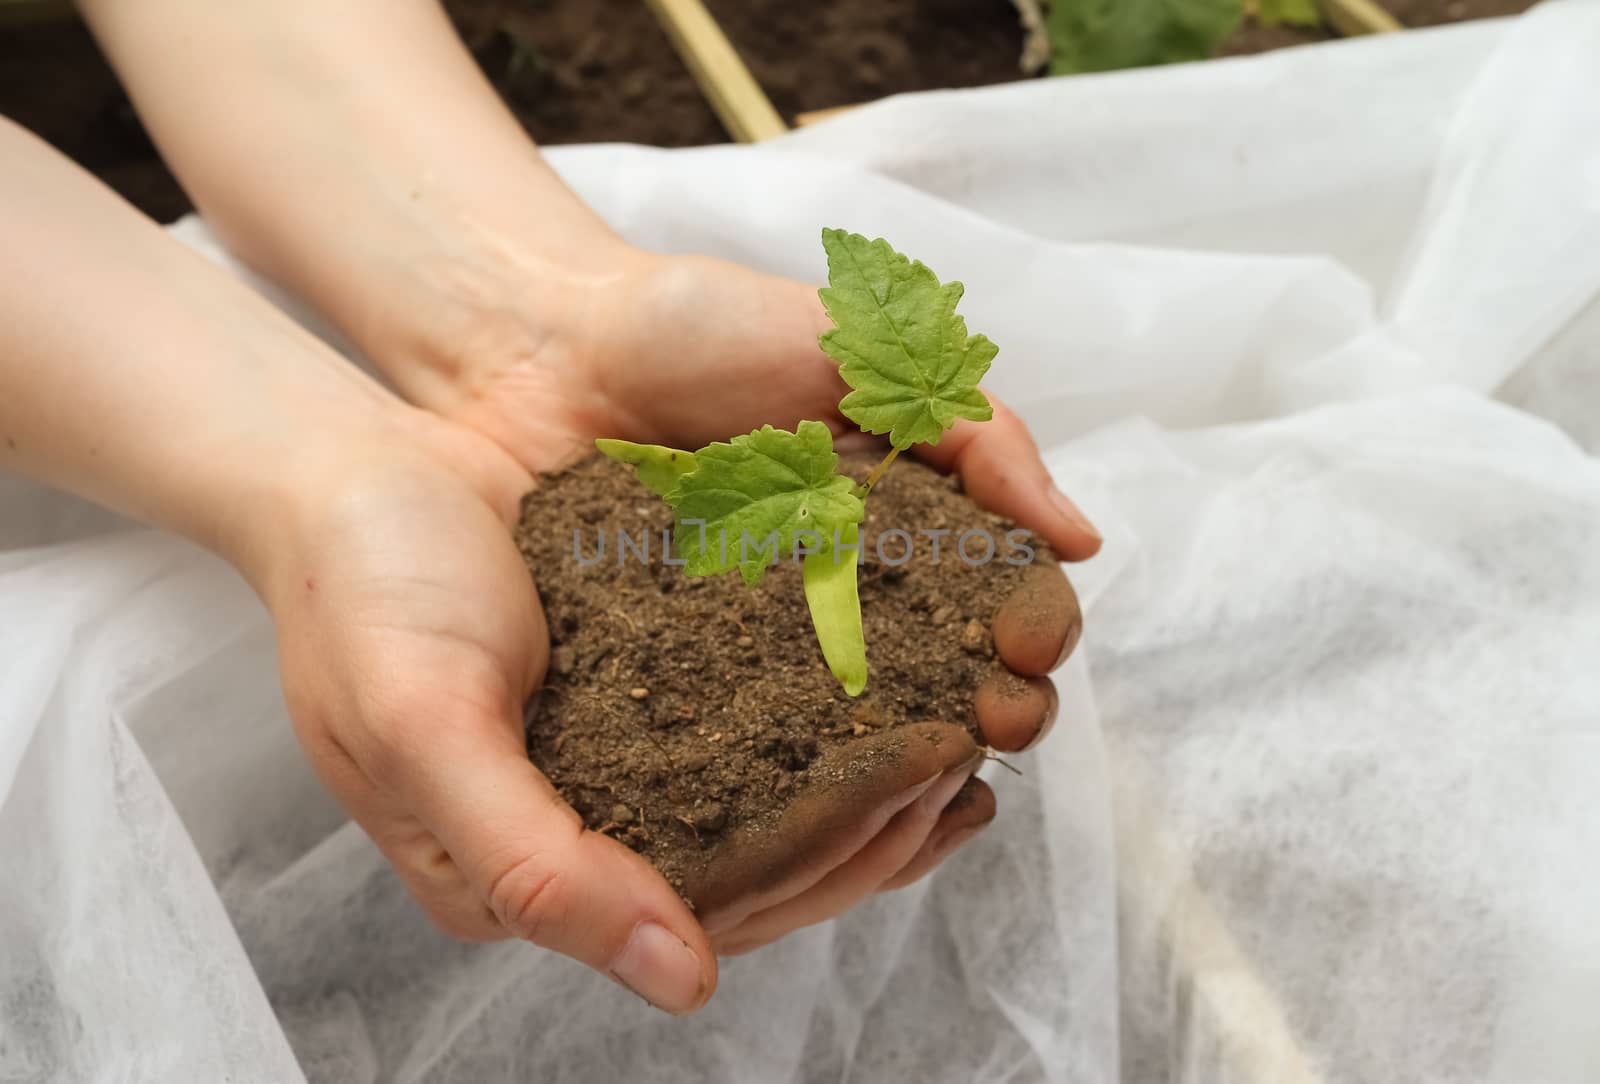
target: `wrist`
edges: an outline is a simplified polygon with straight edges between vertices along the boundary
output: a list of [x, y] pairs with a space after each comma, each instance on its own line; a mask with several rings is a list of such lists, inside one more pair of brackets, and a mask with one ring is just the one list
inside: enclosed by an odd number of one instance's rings
[[[191, 534], [234, 566], [274, 613], [283, 599], [293, 597], [317, 563], [313, 555], [326, 549], [339, 529], [382, 515], [399, 497], [446, 490], [468, 494], [490, 507], [507, 525], [514, 520], [520, 499], [532, 483], [526, 471], [485, 438], [395, 401], [323, 418], [309, 417], [263, 455], [250, 454], [251, 465], [234, 475], [225, 498], [209, 503], [207, 524]], [[419, 498], [414, 501], [415, 523], [429, 516], [432, 502]]]
[[518, 232], [491, 227], [492, 218], [474, 216], [441, 235], [423, 239], [426, 255], [405, 261], [406, 267], [371, 294], [383, 298], [382, 309], [363, 323], [373, 330], [357, 339], [365, 354], [410, 401], [446, 416], [459, 417], [490, 378], [511, 366], [548, 360], [561, 363], [581, 361], [596, 323], [606, 320], [607, 306], [650, 275], [663, 258], [628, 245], [596, 219], [587, 228], [568, 225], [560, 238], [537, 237], [531, 228]]
[[386, 439], [403, 440], [398, 419], [384, 404], [343, 403], [335, 411], [311, 410], [266, 424], [230, 441], [229, 448], [208, 473], [208, 485], [197, 489], [180, 522], [169, 524], [231, 564], [265, 600], [272, 594], [272, 582], [278, 575], [280, 558], [293, 547], [293, 540], [315, 504], [359, 465], [371, 462]]

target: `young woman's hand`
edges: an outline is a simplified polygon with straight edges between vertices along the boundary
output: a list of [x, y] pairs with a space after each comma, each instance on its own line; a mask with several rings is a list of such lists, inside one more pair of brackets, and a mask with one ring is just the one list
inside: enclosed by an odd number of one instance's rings
[[284, 690], [298, 737], [319, 776], [382, 850], [405, 885], [443, 931], [473, 941], [521, 938], [573, 957], [629, 986], [656, 1006], [678, 1014], [698, 1009], [716, 985], [716, 955], [694, 916], [658, 873], [622, 844], [590, 831], [527, 759], [522, 707], [544, 676], [549, 641], [534, 589], [507, 526], [529, 481], [527, 473], [492, 443], [443, 423], [418, 418], [391, 442], [350, 447], [308, 477], [271, 517], [275, 541], [251, 576], [274, 615]]

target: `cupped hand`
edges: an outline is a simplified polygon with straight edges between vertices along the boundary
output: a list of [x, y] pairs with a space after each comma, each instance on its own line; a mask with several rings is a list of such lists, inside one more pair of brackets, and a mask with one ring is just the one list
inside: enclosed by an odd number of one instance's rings
[[[453, 334], [439, 334], [425, 377], [413, 380], [409, 395], [502, 448], [530, 473], [550, 472], [591, 451], [599, 435], [694, 448], [769, 423], [790, 427], [805, 418], [824, 420], [849, 443], [865, 439], [837, 412], [846, 388], [816, 340], [829, 324], [813, 288], [711, 259], [657, 257], [630, 251], [610, 274], [477, 313]], [[783, 814], [778, 830], [732, 837], [712, 859], [700, 884], [689, 887], [711, 941], [723, 955], [749, 951], [792, 930], [836, 916], [875, 891], [903, 886], [923, 875], [994, 817], [994, 795], [974, 774], [981, 752], [960, 727], [927, 722], [938, 742], [906, 742], [912, 756], [885, 759], [883, 771], [852, 774], [851, 785], [801, 796]], [[1056, 710], [1055, 690], [1045, 676], [1071, 651], [1081, 625], [1076, 599], [1065, 577], [1054, 563], [1034, 568], [1017, 594], [997, 607], [993, 632], [1003, 670], [975, 692], [978, 723], [988, 745], [1003, 752], [1027, 748], [1047, 732]], [[1031, 529], [1067, 559], [1082, 559], [1096, 552], [1100, 538], [1073, 504], [1056, 490], [1023, 423], [998, 401], [992, 422], [958, 424], [939, 445], [917, 450], [933, 466], [957, 471], [976, 502]], [[838, 756], [874, 763], [859, 743], [843, 747]]]
[[529, 761], [524, 744], [523, 705], [544, 675], [549, 641], [536, 594], [508, 530], [519, 496], [532, 484], [525, 470], [489, 441], [418, 413], [392, 440], [343, 444], [336, 460], [297, 470], [293, 498], [277, 516], [269, 567], [253, 576], [275, 619], [283, 684], [298, 736], [319, 776], [376, 843], [440, 929], [469, 940], [521, 938], [569, 955], [623, 983], [658, 1007], [681, 1014], [701, 1006], [716, 984], [713, 946], [687, 906], [651, 866], [620, 843], [584, 829], [580, 819]]

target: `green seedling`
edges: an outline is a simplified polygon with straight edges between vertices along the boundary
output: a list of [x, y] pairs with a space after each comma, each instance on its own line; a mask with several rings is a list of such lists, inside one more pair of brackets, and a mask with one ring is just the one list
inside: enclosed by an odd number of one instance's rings
[[754, 585], [783, 554], [803, 555], [802, 578], [811, 618], [825, 661], [848, 695], [860, 695], [867, 682], [868, 669], [858, 590], [859, 532], [869, 494], [901, 452], [917, 444], [936, 444], [958, 419], [989, 420], [993, 408], [978, 387], [998, 349], [984, 335], [969, 335], [963, 318], [955, 311], [965, 289], [960, 282], [941, 283], [928, 267], [899, 253], [883, 240], [826, 228], [821, 235], [828, 259], [829, 283], [819, 294], [834, 325], [818, 342], [852, 390], [839, 402], [840, 413], [867, 433], [887, 437], [889, 448], [881, 462], [860, 482], [840, 474], [830, 429], [822, 421], [802, 421], [793, 432], [768, 426], [694, 452], [617, 440], [596, 441], [601, 453], [634, 467], [639, 480], [675, 509], [673, 543], [688, 576], [712, 576], [738, 570], [747, 584]]
[[1214, 55], [1219, 46], [1235, 33], [1247, 15], [1264, 25], [1319, 26], [1322, 18], [1315, 0], [1049, 0], [1044, 24], [1051, 48], [1052, 74], [1076, 74], [1205, 59]]

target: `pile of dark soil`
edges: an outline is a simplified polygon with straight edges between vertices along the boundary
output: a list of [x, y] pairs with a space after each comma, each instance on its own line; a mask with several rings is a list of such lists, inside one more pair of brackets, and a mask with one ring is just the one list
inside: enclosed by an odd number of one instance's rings
[[790, 120], [798, 113], [871, 101], [894, 93], [996, 84], [1023, 79], [1019, 64], [1024, 35], [1012, 0], [876, 0], [870, 3], [837, 2], [798, 4], [782, 0], [707, 0], [707, 5], [780, 113]]
[[[692, 579], [665, 563], [661, 533], [672, 525], [672, 510], [634, 479], [631, 470], [595, 456], [546, 481], [525, 500], [517, 540], [539, 589], [554, 643], [548, 679], [529, 710], [529, 754], [591, 828], [615, 836], [650, 860], [680, 887], [713, 848], [735, 829], [758, 830], [806, 788], [837, 781], [813, 779], [819, 764], [846, 771], [850, 758], [829, 759], [828, 752], [888, 729], [926, 720], [964, 725], [977, 737], [973, 698], [985, 676], [1005, 670], [995, 659], [989, 625], [996, 607], [1021, 583], [1026, 567], [1006, 563], [1005, 533], [1011, 525], [975, 507], [953, 479], [904, 459], [895, 465], [868, 501], [860, 592], [872, 675], [864, 695], [849, 699], [826, 668], [811, 628], [797, 564], [784, 560], [751, 589], [736, 575]], [[959, 559], [954, 542], [968, 528], [981, 528], [999, 542], [997, 558], [982, 566]], [[910, 560], [896, 568], [875, 560], [876, 534], [899, 526], [915, 539]], [[619, 548], [619, 532], [628, 532], [637, 547], [649, 536], [648, 561]], [[846, 457], [846, 472], [863, 478], [875, 460]], [[924, 530], [949, 529], [936, 562]], [[901, 560], [900, 538], [890, 535], [882, 547], [888, 561]], [[874, 743], [880, 755], [893, 755], [893, 744]], [[607, 541], [603, 560], [596, 560], [601, 532]], [[974, 540], [967, 552], [980, 558], [985, 549]], [[1035, 560], [1055, 559], [1041, 544]]]

